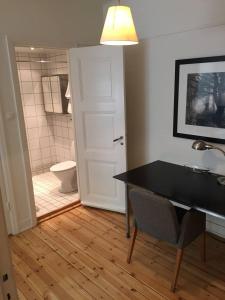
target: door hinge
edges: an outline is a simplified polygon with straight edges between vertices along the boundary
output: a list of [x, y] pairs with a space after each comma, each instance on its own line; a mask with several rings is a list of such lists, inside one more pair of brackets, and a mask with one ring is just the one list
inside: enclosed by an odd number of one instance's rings
[[[8, 279], [8, 274], [6, 273], [2, 275], [2, 281], [4, 282], [8, 281], [9, 277]], [[11, 300], [11, 296], [10, 293], [6, 293], [8, 294], [5, 296], [7, 296], [7, 300]]]
[[2, 278], [3, 282], [6, 282], [8, 279], [8, 274], [7, 273], [3, 275]]

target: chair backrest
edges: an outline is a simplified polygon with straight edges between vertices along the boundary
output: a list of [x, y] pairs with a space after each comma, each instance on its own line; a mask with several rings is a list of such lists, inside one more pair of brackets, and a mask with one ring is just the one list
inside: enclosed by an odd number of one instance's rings
[[162, 197], [157, 195], [150, 192], [145, 191], [136, 189], [132, 189], [129, 194], [130, 199], [135, 219], [138, 229], [147, 233], [158, 239], [166, 241], [175, 244], [177, 243], [179, 235], [179, 225], [176, 213], [174, 206], [170, 203], [168, 199]]

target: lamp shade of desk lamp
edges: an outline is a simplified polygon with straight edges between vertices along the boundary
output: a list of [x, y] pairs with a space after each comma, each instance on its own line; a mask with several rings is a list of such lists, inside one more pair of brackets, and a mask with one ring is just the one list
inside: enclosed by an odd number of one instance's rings
[[198, 141], [194, 141], [192, 145], [192, 148], [195, 150], [201, 150], [199, 151], [205, 150], [209, 150], [214, 149], [219, 151], [223, 153], [223, 155], [225, 155], [225, 151], [224, 151], [220, 148], [207, 143], [206, 142], [201, 140], [196, 140]]
[[118, 6], [113, 6], [109, 7], [105, 21], [101, 38], [100, 44], [109, 45], [131, 45], [138, 44], [138, 39], [130, 7], [126, 6], [116, 5]]
[[[193, 142], [192, 147], [195, 150], [199, 150], [201, 151], [214, 149], [220, 151], [225, 157], [225, 151], [224, 151], [220, 148], [213, 145], [209, 144], [204, 141], [200, 140], [198, 140]], [[223, 176], [219, 176], [218, 178], [217, 176], [217, 180], [220, 184], [225, 186], [225, 177]]]

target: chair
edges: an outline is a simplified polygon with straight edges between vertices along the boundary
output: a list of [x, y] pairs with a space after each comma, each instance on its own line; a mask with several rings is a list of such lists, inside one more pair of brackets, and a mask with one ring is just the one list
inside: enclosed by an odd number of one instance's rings
[[175, 269], [170, 291], [175, 292], [178, 277], [183, 255], [184, 248], [194, 240], [201, 234], [203, 234], [202, 256], [202, 260], [205, 261], [205, 231], [206, 217], [204, 213], [196, 211], [192, 209], [188, 211], [174, 206], [171, 203], [168, 199], [159, 196], [153, 193], [141, 190], [133, 189], [129, 192], [129, 197], [130, 199], [135, 221], [135, 226], [133, 236], [128, 254], [127, 262], [130, 263], [138, 230], [140, 230], [156, 238], [170, 243], [176, 246], [177, 249]]

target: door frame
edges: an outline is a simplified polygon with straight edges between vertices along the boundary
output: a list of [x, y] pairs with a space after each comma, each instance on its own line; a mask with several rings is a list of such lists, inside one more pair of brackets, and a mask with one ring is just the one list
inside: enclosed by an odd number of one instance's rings
[[[0, 299], [8, 299], [7, 295], [10, 294], [11, 298], [17, 300], [18, 298], [15, 281], [14, 274], [12, 266], [11, 255], [8, 240], [8, 238], [6, 226], [4, 214], [3, 203], [1, 193], [1, 189], [0, 192], [0, 237], [1, 241], [0, 246], [0, 254], [1, 252], [0, 259]], [[7, 274], [8, 280], [7, 278], [5, 282], [2, 281], [3, 275], [4, 275]]]
[[[16, 58], [15, 47], [31, 47], [57, 49], [64, 49], [68, 52], [70, 48], [66, 47], [56, 47], [36, 45], [20, 44], [19, 45], [14, 43], [5, 35], [4, 36], [7, 46], [8, 61], [11, 75], [11, 84], [13, 87], [14, 95], [14, 101], [16, 105], [20, 106], [20, 109], [16, 110], [17, 118], [20, 125], [18, 129], [20, 132], [18, 136], [21, 148], [28, 150], [22, 152], [22, 160], [26, 182], [27, 185], [25, 191], [24, 189], [25, 196], [28, 200], [30, 206], [29, 209], [29, 225], [25, 224], [25, 226], [20, 226], [17, 212], [16, 199], [13, 189], [13, 182], [10, 173], [11, 171], [9, 165], [10, 158], [7, 152], [7, 142], [4, 129], [5, 125], [1, 117], [1, 110], [0, 113], [0, 137], [1, 141], [0, 154], [0, 158], [4, 157], [0, 166], [0, 186], [3, 190], [3, 195], [4, 211], [6, 219], [8, 220], [7, 225], [8, 234], [16, 234], [26, 229], [29, 229], [37, 224], [37, 218], [35, 208], [35, 202], [33, 190], [32, 177], [29, 158], [28, 145], [22, 105], [21, 92], [19, 86], [19, 80], [16, 62]], [[77, 167], [78, 194], [80, 194], [79, 175], [79, 171]], [[74, 106], [71, 100], [73, 123], [73, 128], [74, 126]], [[75, 129], [74, 128], [75, 152], [77, 152], [77, 147]], [[70, 62], [68, 53], [68, 64], [70, 69]], [[70, 70], [68, 74], [70, 77]]]
[[[30, 170], [28, 162], [29, 162], [29, 158], [27, 155], [28, 150], [25, 142], [25, 127], [24, 122], [21, 116], [22, 109], [20, 100], [20, 92], [16, 62], [13, 42], [5, 35], [0, 35], [0, 50], [2, 54], [2, 69], [0, 72], [4, 72], [4, 77], [6, 77], [2, 91], [3, 98], [0, 104], [1, 108], [0, 117], [0, 137], [1, 141], [0, 154], [1, 161], [0, 176], [0, 186], [3, 192], [4, 213], [7, 220], [8, 229], [7, 227], [8, 234], [16, 234], [33, 226], [36, 224], [35, 211], [34, 205], [30, 200], [33, 194], [30, 184], [31, 178], [29, 178]], [[28, 205], [26, 213], [20, 218], [18, 211], [19, 209], [17, 200], [22, 194], [24, 201]], [[19, 167], [21, 171], [21, 176], [23, 183], [23, 191], [17, 183], [14, 172], [14, 167]], [[13, 137], [17, 148], [13, 150]], [[13, 129], [14, 136], [9, 136], [9, 132]]]

